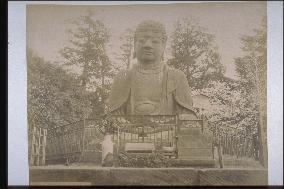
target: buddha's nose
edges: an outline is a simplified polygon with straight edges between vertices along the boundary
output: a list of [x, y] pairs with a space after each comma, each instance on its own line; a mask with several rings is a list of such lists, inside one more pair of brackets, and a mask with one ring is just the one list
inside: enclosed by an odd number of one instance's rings
[[144, 44], [144, 48], [147, 47], [145, 48], [149, 47], [152, 47], [152, 40], [150, 38], [146, 40]]

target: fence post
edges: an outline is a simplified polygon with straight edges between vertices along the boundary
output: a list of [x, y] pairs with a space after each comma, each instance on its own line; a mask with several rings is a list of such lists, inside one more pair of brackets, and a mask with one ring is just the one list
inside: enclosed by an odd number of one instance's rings
[[[117, 134], [118, 132], [117, 141], [117, 156], [119, 154], [120, 142], [120, 133], [119, 124], [117, 128], [118, 130]], [[138, 139], [139, 141], [139, 138]]]
[[81, 161], [84, 153], [85, 145], [85, 117], [84, 115], [83, 124], [83, 132], [82, 145], [81, 156], [80, 154], [79, 163]]
[[163, 130], [162, 126], [160, 126], [161, 128], [161, 148], [163, 145], [163, 133], [162, 135]]
[[36, 165], [39, 165], [40, 161], [39, 160], [40, 157], [39, 152], [40, 148], [39, 150], [40, 144], [40, 132], [39, 134], [40, 130], [41, 129], [37, 130], [39, 129], [36, 129], [36, 134], [38, 139], [36, 141]]
[[212, 158], [215, 159], [215, 154], [214, 156], [215, 151], [214, 138], [213, 141], [211, 145]]
[[32, 134], [31, 149], [30, 160], [30, 164], [33, 165], [35, 164], [35, 157], [34, 159], [35, 155], [35, 145], [34, 147], [35, 143], [35, 127], [32, 127], [31, 136]]
[[168, 146], [170, 146], [170, 126], [168, 124]]
[[175, 147], [176, 159], [178, 159], [178, 155], [179, 151], [178, 146], [178, 135], [175, 135]]
[[46, 152], [45, 154], [46, 140], [46, 129], [42, 129], [43, 133], [42, 136], [43, 138], [41, 144], [42, 142], [41, 147], [42, 147], [41, 156], [41, 160], [40, 164], [43, 165], [45, 165], [45, 156]]
[[204, 115], [202, 113], [201, 117], [202, 115], [202, 125], [201, 127], [202, 131], [202, 135], [204, 132], [204, 126], [205, 120], [204, 119]]
[[220, 140], [219, 138], [218, 145], [218, 156], [219, 160], [220, 168], [223, 168], [223, 163], [222, 150]]

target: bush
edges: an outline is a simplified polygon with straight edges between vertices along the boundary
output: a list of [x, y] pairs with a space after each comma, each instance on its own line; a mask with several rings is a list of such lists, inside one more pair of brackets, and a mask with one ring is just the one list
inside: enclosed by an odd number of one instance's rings
[[150, 167], [154, 168], [159, 167], [170, 167], [171, 165], [170, 161], [160, 153], [142, 154], [128, 154], [124, 152], [123, 152], [118, 155], [118, 165], [122, 167]]

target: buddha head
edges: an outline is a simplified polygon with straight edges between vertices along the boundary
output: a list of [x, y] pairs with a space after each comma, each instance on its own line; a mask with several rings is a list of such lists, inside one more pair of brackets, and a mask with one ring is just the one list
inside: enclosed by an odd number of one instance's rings
[[167, 39], [166, 32], [164, 25], [159, 22], [151, 20], [147, 20], [140, 23], [137, 27], [135, 31], [134, 38], [134, 57], [136, 57], [139, 63], [146, 64], [152, 64], [159, 63], [162, 59], [164, 52], [166, 44]]

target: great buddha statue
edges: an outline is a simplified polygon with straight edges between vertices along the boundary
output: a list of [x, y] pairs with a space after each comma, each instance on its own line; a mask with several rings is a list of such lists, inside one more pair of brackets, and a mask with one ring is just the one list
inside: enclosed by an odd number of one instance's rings
[[183, 72], [168, 66], [163, 62], [163, 57], [167, 39], [165, 27], [159, 22], [148, 20], [149, 21], [144, 21], [137, 26], [134, 36], [134, 57], [137, 58], [137, 63], [133, 65], [131, 69], [120, 71], [115, 78], [112, 87], [109, 99], [108, 100], [109, 112], [113, 115], [169, 115], [186, 114], [195, 116], [192, 105], [191, 91], [184, 73]]

